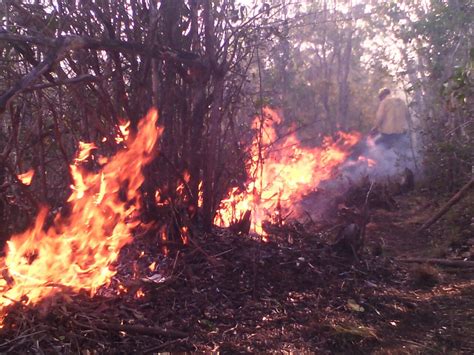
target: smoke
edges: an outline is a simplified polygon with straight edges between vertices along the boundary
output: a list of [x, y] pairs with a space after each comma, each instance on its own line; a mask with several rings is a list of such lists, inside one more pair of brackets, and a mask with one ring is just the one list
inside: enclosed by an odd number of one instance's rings
[[340, 174], [347, 179], [357, 180], [368, 176], [371, 181], [383, 183], [403, 173], [407, 168], [413, 171], [416, 171], [416, 160], [415, 151], [412, 146], [408, 135], [404, 135], [396, 138], [391, 142], [386, 142], [380, 134], [374, 137], [367, 137], [363, 139], [350, 157], [341, 167]]
[[395, 185], [402, 182], [408, 169], [415, 174], [417, 170], [417, 163], [418, 157], [408, 135], [404, 135], [388, 141], [379, 134], [373, 137], [369, 136], [362, 139], [354, 148], [348, 159], [335, 170], [331, 178], [321, 182], [313, 191], [303, 198], [295, 207], [295, 216], [301, 218], [308, 217], [314, 221], [323, 220], [337, 211], [338, 204], [342, 201], [350, 188], [356, 186], [362, 186], [366, 182], [391, 185]]

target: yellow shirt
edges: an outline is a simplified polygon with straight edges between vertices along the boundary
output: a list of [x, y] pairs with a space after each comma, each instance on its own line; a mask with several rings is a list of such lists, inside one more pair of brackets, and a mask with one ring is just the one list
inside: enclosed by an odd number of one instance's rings
[[376, 115], [376, 123], [375, 125], [378, 129], [380, 133], [388, 134], [403, 133], [407, 131], [408, 127], [408, 116], [409, 114], [408, 109], [405, 103], [402, 99], [394, 97], [385, 97], [380, 103]]

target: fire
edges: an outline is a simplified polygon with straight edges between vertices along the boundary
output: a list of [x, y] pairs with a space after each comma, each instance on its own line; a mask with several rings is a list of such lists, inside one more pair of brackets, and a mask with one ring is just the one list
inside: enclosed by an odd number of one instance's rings
[[182, 228], [181, 226], [181, 237], [183, 244], [183, 245], [187, 245], [189, 242], [189, 230], [187, 226], [183, 226]]
[[187, 201], [187, 196], [184, 191], [185, 191], [185, 186], [184, 182], [180, 182], [176, 189], [177, 195], [183, 197], [183, 200]]
[[137, 290], [135, 294], [135, 298], [139, 299], [145, 297], [145, 293], [144, 292], [141, 288]]
[[191, 182], [190, 181], [190, 177], [191, 177], [189, 172], [186, 169], [183, 174], [183, 180], [187, 183]]
[[119, 128], [120, 134], [118, 134], [115, 138], [116, 143], [118, 143], [118, 144], [126, 141], [127, 140], [130, 133], [129, 129], [130, 125], [130, 121], [127, 121], [126, 123], [119, 125]]
[[106, 162], [99, 173], [89, 172], [79, 164], [87, 159], [95, 148], [94, 144], [81, 143], [74, 164], [70, 166], [74, 185], [68, 201], [69, 207], [67, 216], [57, 215], [51, 228], [45, 230], [43, 226], [48, 213], [46, 208], [41, 208], [33, 227], [21, 234], [15, 235], [8, 241], [3, 273], [5, 279], [0, 279], [0, 319], [5, 315], [5, 307], [15, 302], [34, 304], [45, 298], [67, 288], [73, 291], [87, 290], [92, 296], [100, 286], [108, 284], [115, 273], [111, 264], [117, 260], [120, 249], [132, 240], [132, 231], [139, 223], [136, 217], [136, 211], [140, 208], [141, 202], [138, 190], [144, 180], [142, 169], [153, 157], [153, 148], [162, 131], [156, 127], [158, 115], [153, 109], [139, 124], [136, 136], [127, 140], [128, 148], [120, 151]]
[[201, 180], [198, 185], [198, 207], [201, 208], [203, 207], [203, 183]]
[[247, 173], [251, 180], [244, 192], [240, 191], [236, 188], [231, 189], [226, 198], [222, 200], [214, 221], [217, 226], [228, 226], [242, 219], [246, 211], [252, 211], [252, 230], [264, 236], [262, 224], [265, 219], [270, 218], [275, 222], [283, 223], [283, 213], [291, 213], [293, 204], [299, 201], [303, 196], [316, 189], [321, 182], [330, 178], [337, 167], [346, 160], [350, 153], [351, 148], [359, 141], [360, 136], [357, 132], [352, 134], [340, 132], [337, 141], [327, 136], [323, 142], [322, 147], [309, 148], [303, 147], [294, 133], [278, 141], [274, 125], [281, 122], [279, 115], [273, 110], [265, 107], [263, 117], [257, 116], [254, 121], [253, 126], [260, 133], [254, 139], [250, 151], [251, 155]]
[[80, 143], [79, 141], [79, 147], [77, 157], [75, 160], [76, 164], [78, 164], [86, 160], [91, 156], [92, 150], [97, 149], [97, 148], [94, 143], [86, 143], [81, 141]]
[[117, 288], [118, 288], [117, 291], [117, 295], [125, 294], [129, 291], [128, 290], [124, 285], [120, 284], [119, 284]]
[[17, 176], [18, 180], [20, 180], [24, 185], [28, 185], [28, 187], [31, 183], [36, 170], [33, 169], [31, 169], [26, 172]]
[[[166, 228], [167, 227], [163, 226], [160, 228], [159, 235], [160, 233], [160, 238], [165, 244], [168, 239], [168, 237], [166, 232]], [[163, 255], [168, 256], [169, 252], [169, 250], [167, 246], [165, 245], [163, 245], [161, 249], [163, 254]]]

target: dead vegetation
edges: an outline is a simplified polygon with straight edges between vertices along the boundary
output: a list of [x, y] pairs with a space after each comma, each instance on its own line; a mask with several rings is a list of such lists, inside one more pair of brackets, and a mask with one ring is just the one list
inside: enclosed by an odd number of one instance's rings
[[[448, 350], [467, 351], [474, 348], [469, 339], [460, 335], [474, 329], [474, 324], [468, 322], [474, 291], [469, 272], [461, 276], [447, 272], [452, 265], [436, 267], [424, 264], [413, 267], [370, 251], [380, 232], [388, 243], [385, 247], [391, 255], [404, 253], [396, 247], [409, 241], [414, 230], [400, 210], [390, 211], [392, 220], [405, 219], [400, 232], [377, 219], [387, 212], [383, 209], [372, 209], [366, 244], [359, 249], [355, 259], [352, 248], [341, 252], [341, 240], [351, 240], [355, 227], [321, 228], [310, 224], [288, 224], [280, 228], [274, 226], [269, 243], [262, 243], [260, 238], [224, 229], [216, 229], [211, 233], [197, 233], [192, 236], [193, 242], [185, 246], [161, 242], [158, 231], [151, 231], [136, 238], [134, 243], [124, 248], [116, 265], [118, 272], [109, 286], [105, 287], [92, 299], [85, 294], [70, 293], [65, 289], [35, 307], [25, 307], [20, 302], [10, 307], [2, 334], [1, 352], [57, 352], [61, 353], [94, 352], [216, 351], [238, 353], [281, 351], [355, 352], [426, 351], [442, 352]], [[416, 195], [404, 196], [397, 200], [403, 207], [414, 202]], [[165, 245], [168, 250], [167, 257], [161, 254]], [[417, 256], [419, 251], [411, 249], [411, 256]], [[417, 212], [404, 209], [405, 214]]]

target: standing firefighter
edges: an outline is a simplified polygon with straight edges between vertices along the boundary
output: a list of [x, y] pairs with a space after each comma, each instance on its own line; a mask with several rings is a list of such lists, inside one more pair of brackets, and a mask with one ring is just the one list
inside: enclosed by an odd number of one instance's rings
[[380, 101], [376, 116], [376, 122], [371, 132], [373, 133], [380, 132], [380, 138], [375, 142], [389, 148], [393, 148], [394, 146], [402, 144], [402, 141], [406, 141], [407, 136], [409, 115], [408, 108], [404, 101], [401, 99], [396, 97], [392, 97], [390, 89], [386, 88], [380, 90], [378, 97]]

